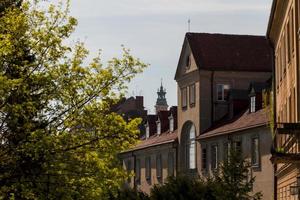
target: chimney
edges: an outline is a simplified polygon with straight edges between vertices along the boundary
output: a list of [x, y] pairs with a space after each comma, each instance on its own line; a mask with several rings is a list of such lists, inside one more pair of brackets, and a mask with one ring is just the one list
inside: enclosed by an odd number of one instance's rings
[[136, 96], [136, 108], [139, 110], [143, 110], [144, 109], [143, 96]]

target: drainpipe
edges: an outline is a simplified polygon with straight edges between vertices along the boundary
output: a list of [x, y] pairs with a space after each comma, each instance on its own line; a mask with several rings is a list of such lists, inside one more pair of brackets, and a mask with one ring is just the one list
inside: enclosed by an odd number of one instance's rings
[[213, 88], [214, 89], [213, 85], [214, 83], [214, 71], [212, 71], [211, 76], [211, 126], [213, 125], [214, 119], [214, 101], [213, 96], [214, 92]]
[[[269, 44], [272, 50], [271, 51], [272, 59], [271, 57], [272, 69], [272, 81], [273, 99], [273, 117], [273, 122], [274, 126], [272, 131], [274, 131], [273, 145], [272, 149], [273, 147], [276, 151], [277, 145], [277, 140], [276, 138], [277, 136], [275, 132], [277, 126], [276, 122], [277, 122], [276, 101], [276, 81], [275, 66], [275, 53], [274, 46], [270, 40], [270, 38], [267, 38]], [[274, 187], [274, 200], [277, 200], [277, 176], [275, 175], [277, 170], [277, 165], [278, 164], [274, 163]]]
[[[134, 152], [132, 152], [132, 155], [134, 163], [134, 174], [136, 171], [136, 154], [135, 156]], [[133, 185], [134, 189], [137, 189], [136, 180], [135, 182], [136, 176], [135, 174], [133, 181]]]

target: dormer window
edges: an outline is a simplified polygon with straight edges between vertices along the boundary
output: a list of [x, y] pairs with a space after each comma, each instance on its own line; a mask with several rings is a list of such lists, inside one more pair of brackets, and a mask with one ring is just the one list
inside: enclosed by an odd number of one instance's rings
[[250, 111], [251, 113], [256, 112], [256, 97], [255, 96], [251, 96], [250, 99]]
[[146, 139], [148, 139], [150, 135], [150, 130], [148, 122], [145, 126], [146, 132]]
[[169, 117], [169, 131], [172, 132], [174, 131], [174, 119], [172, 115]]
[[161, 133], [161, 123], [159, 119], [157, 122], [157, 134], [160, 135]]

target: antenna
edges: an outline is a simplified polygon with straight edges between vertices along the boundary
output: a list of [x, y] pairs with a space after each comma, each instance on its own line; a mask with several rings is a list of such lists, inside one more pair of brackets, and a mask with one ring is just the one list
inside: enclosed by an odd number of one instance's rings
[[188, 20], [188, 32], [190, 32], [190, 28], [191, 22], [190, 17]]

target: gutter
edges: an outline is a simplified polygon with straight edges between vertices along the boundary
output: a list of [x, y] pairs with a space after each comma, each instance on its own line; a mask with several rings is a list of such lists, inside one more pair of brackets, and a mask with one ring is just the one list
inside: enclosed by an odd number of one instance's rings
[[218, 132], [213, 135], [205, 136], [205, 133], [201, 135], [202, 136], [196, 138], [196, 140], [203, 139], [211, 138], [223, 135], [224, 134], [229, 134], [237, 132], [246, 130], [254, 128], [258, 128], [259, 127], [268, 125], [270, 123], [266, 122], [268, 123], [263, 123], [251, 126], [240, 128], [233, 130], [226, 131], [220, 132]]

